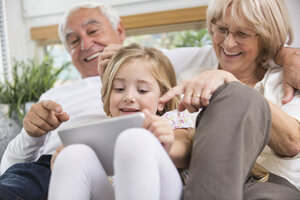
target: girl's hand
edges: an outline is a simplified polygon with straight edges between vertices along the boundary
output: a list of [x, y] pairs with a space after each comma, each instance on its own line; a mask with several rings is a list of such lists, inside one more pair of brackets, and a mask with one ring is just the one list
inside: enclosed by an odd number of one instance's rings
[[238, 79], [232, 74], [223, 70], [210, 70], [212, 71], [207, 71], [196, 76], [188, 80], [183, 81], [177, 86], [171, 89], [159, 99], [162, 104], [167, 102], [177, 95], [185, 94], [178, 107], [178, 111], [182, 111], [186, 109], [190, 112], [197, 112], [200, 108], [208, 106], [210, 98], [215, 91], [221, 86], [225, 83], [233, 81], [238, 81]]
[[142, 127], [148, 130], [154, 134], [162, 144], [166, 150], [168, 153], [174, 141], [174, 133], [172, 128], [167, 120], [163, 118], [156, 115], [151, 114], [149, 111], [149, 110], [144, 109], [143, 112], [145, 114], [146, 118]]
[[57, 156], [61, 151], [64, 147], [63, 145], [62, 145], [58, 147], [57, 146], [56, 151], [53, 155], [51, 159], [51, 166], [50, 167], [52, 171], [53, 169], [54, 162]]

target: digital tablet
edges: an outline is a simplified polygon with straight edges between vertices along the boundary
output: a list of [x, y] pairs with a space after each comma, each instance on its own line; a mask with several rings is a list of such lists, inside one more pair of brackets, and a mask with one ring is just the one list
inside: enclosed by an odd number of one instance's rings
[[57, 131], [62, 143], [62, 144], [66, 146], [71, 144], [75, 144], [79, 143], [88, 145], [94, 150], [98, 157], [104, 169], [108, 176], [112, 175], [114, 174], [113, 165], [113, 160], [114, 148], [116, 139], [121, 132], [129, 128], [142, 127], [145, 117], [142, 112], [133, 114], [101, 120], [97, 122], [86, 123], [70, 127], [65, 127]]

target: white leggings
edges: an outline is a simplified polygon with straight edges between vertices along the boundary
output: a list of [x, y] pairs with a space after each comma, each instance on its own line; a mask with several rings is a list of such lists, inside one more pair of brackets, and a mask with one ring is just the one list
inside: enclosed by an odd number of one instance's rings
[[63, 199], [82, 200], [87, 199], [108, 200], [112, 199], [121, 200], [177, 200], [181, 199], [182, 191], [183, 186], [179, 175], [176, 168], [163, 147], [154, 135], [145, 129], [137, 128], [132, 128], [121, 133], [116, 142], [114, 157], [114, 168], [116, 180], [115, 191], [107, 178], [102, 166], [93, 150], [89, 147], [81, 144], [71, 145], [67, 147], [57, 156], [51, 178], [49, 190], [49, 200], [58, 200]]

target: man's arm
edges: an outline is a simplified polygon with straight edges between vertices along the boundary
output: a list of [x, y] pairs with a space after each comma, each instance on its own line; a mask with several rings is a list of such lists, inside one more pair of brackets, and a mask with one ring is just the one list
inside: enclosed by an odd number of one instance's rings
[[52, 101], [43, 101], [43, 100], [33, 105], [25, 117], [23, 123], [24, 127], [19, 135], [10, 142], [7, 147], [2, 158], [1, 163], [1, 173], [2, 173], [13, 164], [18, 163], [25, 162], [29, 162], [33, 161], [37, 159], [39, 149], [43, 147], [47, 133], [55, 129], [63, 122], [69, 120], [69, 115], [62, 111], [62, 107], [58, 104]]
[[284, 92], [284, 98], [282, 99], [282, 103], [285, 104], [291, 101], [294, 95], [294, 88], [300, 90], [300, 50], [296, 48], [284, 47], [278, 53], [275, 57], [274, 60], [276, 64], [283, 67], [284, 71], [284, 79], [285, 83]]
[[194, 75], [195, 71], [193, 70], [197, 69], [197, 73], [205, 71], [209, 68], [211, 69], [215, 67], [217, 65], [218, 61], [213, 48], [211, 45], [206, 45], [202, 47], [187, 47], [175, 48], [170, 50], [166, 49], [160, 49], [169, 59], [171, 62], [173, 66], [178, 80], [184, 80], [186, 76], [190, 76], [189, 75], [188, 73], [192, 73]]
[[19, 134], [12, 140], [10, 142], [7, 146], [1, 160], [1, 169], [0, 174], [3, 174], [8, 168], [14, 164], [19, 163], [29, 162], [33, 161], [37, 159], [39, 149], [43, 146], [45, 139], [46, 134], [44, 137], [40, 137], [34, 138], [35, 137], [30, 137], [23, 128]]

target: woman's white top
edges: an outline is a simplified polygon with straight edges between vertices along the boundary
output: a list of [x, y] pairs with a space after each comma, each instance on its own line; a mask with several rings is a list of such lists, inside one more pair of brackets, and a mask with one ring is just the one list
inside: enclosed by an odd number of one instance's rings
[[[292, 101], [284, 105], [282, 105], [281, 101], [284, 95], [283, 84], [283, 71], [282, 67], [276, 66], [271, 66], [268, 70], [262, 80], [256, 84], [254, 88], [262, 94], [269, 100], [281, 108], [285, 112], [300, 122], [300, 92], [295, 90], [295, 95]], [[266, 146], [262, 153], [259, 157], [257, 161], [260, 164], [270, 172], [277, 175], [285, 178], [294, 185], [300, 190], [300, 153], [299, 153], [293, 157], [283, 157], [279, 156], [272, 151], [269, 146]]]

